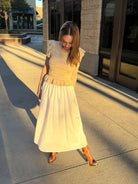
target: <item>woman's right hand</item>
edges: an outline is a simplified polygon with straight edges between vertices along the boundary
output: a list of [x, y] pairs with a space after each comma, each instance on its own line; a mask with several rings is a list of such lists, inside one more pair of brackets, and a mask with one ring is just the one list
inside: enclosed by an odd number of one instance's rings
[[41, 99], [41, 87], [38, 87], [37, 94], [38, 99]]
[[37, 92], [37, 96], [40, 100], [41, 98], [41, 86], [43, 82], [43, 79], [46, 74], [47, 70], [46, 65], [43, 66], [45, 67], [43, 67], [40, 79]]

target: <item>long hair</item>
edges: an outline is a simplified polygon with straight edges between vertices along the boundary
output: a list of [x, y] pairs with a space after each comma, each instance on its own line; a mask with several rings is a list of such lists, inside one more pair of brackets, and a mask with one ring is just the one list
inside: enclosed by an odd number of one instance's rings
[[63, 36], [68, 35], [73, 36], [73, 41], [72, 46], [69, 53], [67, 61], [68, 62], [72, 65], [76, 65], [77, 67], [77, 65], [80, 61], [79, 46], [79, 30], [78, 26], [71, 21], [68, 21], [64, 23], [61, 28], [59, 34], [59, 40], [62, 41]]

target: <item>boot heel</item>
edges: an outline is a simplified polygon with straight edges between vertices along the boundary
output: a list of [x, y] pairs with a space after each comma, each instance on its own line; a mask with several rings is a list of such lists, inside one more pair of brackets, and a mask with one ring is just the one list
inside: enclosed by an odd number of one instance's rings
[[51, 163], [55, 161], [56, 159], [56, 153], [52, 152], [49, 157], [48, 160], [49, 163]]
[[83, 156], [85, 161], [88, 161], [87, 157], [84, 155]]
[[93, 158], [90, 152], [88, 145], [82, 149], [83, 151], [84, 157], [86, 161], [89, 161], [89, 165], [92, 166], [96, 166], [98, 164]]

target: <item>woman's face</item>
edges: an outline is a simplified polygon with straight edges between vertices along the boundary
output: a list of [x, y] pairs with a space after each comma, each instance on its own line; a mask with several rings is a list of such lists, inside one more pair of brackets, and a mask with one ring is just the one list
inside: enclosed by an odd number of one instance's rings
[[73, 36], [69, 35], [64, 35], [62, 38], [61, 42], [61, 46], [64, 51], [69, 51], [72, 46], [73, 40]]

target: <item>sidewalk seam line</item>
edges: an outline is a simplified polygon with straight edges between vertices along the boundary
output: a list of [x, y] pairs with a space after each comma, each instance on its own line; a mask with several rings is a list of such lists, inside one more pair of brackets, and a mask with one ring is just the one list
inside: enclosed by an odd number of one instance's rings
[[[16, 184], [22, 184], [30, 181], [34, 181], [33, 180], [45, 177], [55, 174], [61, 173], [65, 171], [67, 171], [71, 169], [77, 168], [78, 167], [83, 166], [89, 163], [87, 162], [88, 163], [84, 163], [79, 165], [73, 166], [69, 168], [66, 168], [62, 170], [47, 174], [46, 174], [32, 178], [30, 178], [30, 179], [15, 183]], [[113, 155], [103, 158], [97, 160], [97, 161], [101, 161], [107, 159], [115, 157], [128, 153], [135, 151], [137, 151], [138, 149], [138, 148], [135, 148], [135, 149], [127, 151]]]

